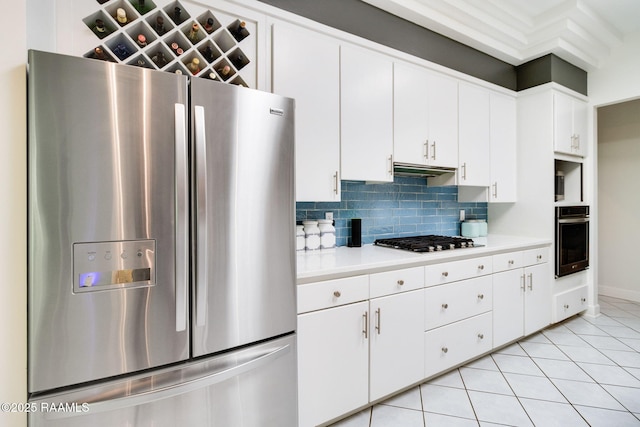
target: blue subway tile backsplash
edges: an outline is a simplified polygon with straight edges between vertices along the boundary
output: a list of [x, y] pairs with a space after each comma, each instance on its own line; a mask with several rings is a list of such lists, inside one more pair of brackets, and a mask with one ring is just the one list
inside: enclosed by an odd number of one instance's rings
[[362, 242], [369, 245], [379, 238], [398, 237], [425, 234], [452, 235], [460, 235], [459, 210], [465, 210], [466, 219], [487, 219], [487, 203], [461, 203], [457, 201], [458, 191], [456, 186], [436, 187], [427, 187], [425, 178], [413, 177], [395, 177], [393, 183], [369, 183], [361, 181], [341, 181], [341, 202], [296, 202], [296, 221], [325, 218], [325, 212], [333, 212], [336, 230], [337, 246], [346, 246], [350, 235], [350, 220], [354, 218], [362, 218]]

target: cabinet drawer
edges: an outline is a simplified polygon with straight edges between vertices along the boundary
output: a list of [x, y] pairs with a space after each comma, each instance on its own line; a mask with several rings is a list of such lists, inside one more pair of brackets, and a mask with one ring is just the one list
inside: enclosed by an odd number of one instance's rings
[[490, 312], [464, 320], [426, 332], [425, 333], [425, 377], [430, 377], [468, 360], [491, 350], [492, 346], [492, 313]]
[[338, 306], [369, 299], [369, 275], [362, 275], [341, 279], [331, 280], [300, 285], [297, 288], [297, 310], [298, 314], [320, 309]]
[[554, 296], [554, 322], [558, 322], [587, 309], [588, 299], [588, 285], [584, 285], [561, 293]]
[[370, 298], [379, 297], [405, 291], [415, 290], [424, 287], [424, 267], [416, 267], [373, 274], [370, 275]]
[[492, 272], [492, 257], [489, 256], [437, 264], [429, 265], [425, 267], [425, 286], [431, 286], [443, 284], [465, 279], [491, 274]]
[[523, 254], [522, 250], [517, 252], [514, 252], [495, 255], [492, 257], [493, 267], [493, 272], [496, 273], [510, 270], [522, 267], [523, 265]]
[[523, 251], [523, 265], [528, 266], [548, 262], [549, 258], [549, 247], [542, 247], [544, 248], [539, 248], [527, 250]]
[[429, 330], [492, 310], [492, 276], [484, 276], [478, 278], [466, 280], [444, 285], [432, 287], [425, 289], [425, 330]]

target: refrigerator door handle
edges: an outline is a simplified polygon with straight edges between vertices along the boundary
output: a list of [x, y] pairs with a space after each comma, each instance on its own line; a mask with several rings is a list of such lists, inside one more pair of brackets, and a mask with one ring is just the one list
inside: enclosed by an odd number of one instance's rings
[[[155, 390], [147, 390], [127, 394], [131, 392], [129, 382], [115, 389], [106, 391], [101, 395], [110, 396], [116, 395], [120, 397], [110, 399], [93, 401], [89, 400], [75, 399], [80, 409], [85, 402], [88, 406], [88, 411], [84, 412], [82, 410], [72, 411], [48, 412], [44, 413], [44, 419], [60, 419], [69, 418], [86, 414], [93, 414], [104, 412], [116, 411], [132, 407], [144, 405], [165, 399], [186, 394], [193, 391], [202, 389], [248, 372], [266, 367], [277, 359], [284, 356], [293, 351], [292, 344], [285, 344], [275, 349], [271, 348], [266, 352], [260, 352], [254, 357], [239, 364], [235, 363], [233, 357], [228, 363], [216, 364], [216, 370], [202, 376], [185, 380], [182, 375], [176, 375], [174, 381], [162, 386]], [[142, 378], [141, 383], [148, 384], [153, 382], [150, 377]]]
[[176, 276], [176, 331], [186, 331], [187, 324], [188, 308], [187, 289], [189, 280], [188, 275], [188, 265], [189, 259], [188, 250], [189, 246], [188, 215], [189, 196], [187, 140], [186, 117], [185, 104], [175, 103], [175, 150], [176, 162], [175, 169], [176, 201]]
[[207, 207], [207, 181], [205, 119], [204, 107], [195, 105], [194, 108], [194, 119], [196, 154], [196, 162], [197, 220], [197, 233], [196, 237], [197, 241], [197, 255], [196, 262], [197, 266], [196, 287], [196, 326], [205, 326], [206, 316], [207, 294], [206, 280], [208, 275], [207, 268], [207, 217], [206, 205]]

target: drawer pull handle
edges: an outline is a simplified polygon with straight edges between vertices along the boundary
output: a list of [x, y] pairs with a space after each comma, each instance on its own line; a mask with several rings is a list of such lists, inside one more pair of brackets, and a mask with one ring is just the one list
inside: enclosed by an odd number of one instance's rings
[[480, 332], [477, 336], [480, 340], [484, 339], [484, 335], [481, 333]]
[[444, 277], [448, 277], [449, 273], [446, 271], [444, 272], [442, 272], [442, 276]]
[[564, 307], [566, 309], [564, 310], [569, 309], [569, 304], [565, 304]]
[[442, 308], [445, 309], [449, 308], [448, 307], [448, 305], [449, 304], [446, 303], [442, 304]]
[[514, 264], [514, 260], [509, 260], [508, 263], [509, 265], [513, 265]]
[[397, 284], [400, 286], [404, 285], [404, 280], [401, 279], [397, 281]]
[[586, 302], [586, 298], [582, 297], [584, 298], [581, 298], [581, 302], [583, 303]]
[[339, 298], [341, 295], [342, 294], [338, 291], [334, 291], [334, 294], [333, 292], [334, 297]]
[[480, 270], [484, 270], [484, 265], [479, 265], [478, 268]]
[[483, 300], [484, 296], [483, 294], [478, 294], [478, 298], [479, 300]]
[[537, 258], [538, 261], [542, 260], [542, 255], [540, 254], [538, 254], [536, 258]]
[[447, 347], [443, 347], [442, 346], [441, 351], [446, 354], [448, 352], [448, 348]]
[[381, 331], [381, 310], [379, 307], [376, 311], [376, 324], [375, 328], [377, 331], [378, 335], [380, 335]]
[[363, 328], [362, 333], [364, 334], [364, 338], [367, 339], [368, 337], [368, 313], [366, 310], [363, 315]]

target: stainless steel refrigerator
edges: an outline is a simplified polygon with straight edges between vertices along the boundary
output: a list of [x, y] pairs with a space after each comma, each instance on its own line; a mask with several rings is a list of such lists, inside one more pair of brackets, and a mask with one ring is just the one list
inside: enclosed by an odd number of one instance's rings
[[29, 254], [28, 271], [28, 399], [36, 410], [29, 415], [30, 426], [293, 426], [297, 425], [296, 383], [293, 100], [271, 94], [216, 82], [94, 60], [30, 50], [28, 85]]

